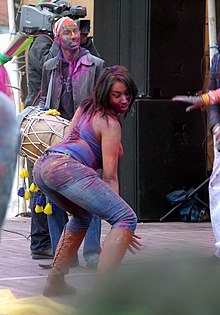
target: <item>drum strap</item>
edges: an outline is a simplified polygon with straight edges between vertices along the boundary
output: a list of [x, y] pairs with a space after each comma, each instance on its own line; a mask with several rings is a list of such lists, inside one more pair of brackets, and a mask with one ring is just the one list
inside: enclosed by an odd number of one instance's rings
[[47, 96], [46, 100], [45, 107], [49, 109], [51, 106], [50, 107], [51, 97], [52, 86], [53, 76], [53, 72], [52, 70], [51, 75], [48, 88]]
[[[27, 107], [21, 112], [17, 115], [17, 117], [19, 125], [21, 125], [21, 124], [23, 120], [32, 110], [33, 110], [37, 108], [34, 106], [29, 106]], [[45, 106], [49, 108], [50, 108], [51, 93], [52, 89], [53, 72], [52, 70], [51, 75], [48, 88], [47, 96]]]
[[21, 112], [17, 115], [17, 118], [19, 125], [20, 126], [24, 119], [32, 110], [36, 109], [37, 108], [33, 106], [29, 106], [27, 107]]

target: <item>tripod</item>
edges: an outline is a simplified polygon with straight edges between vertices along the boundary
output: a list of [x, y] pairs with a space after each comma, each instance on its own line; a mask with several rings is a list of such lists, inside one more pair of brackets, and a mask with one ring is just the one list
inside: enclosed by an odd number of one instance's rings
[[209, 208], [208, 204], [203, 201], [196, 196], [194, 196], [196, 192], [200, 189], [208, 182], [210, 178], [208, 178], [203, 182], [196, 188], [190, 193], [189, 194], [185, 196], [185, 200], [179, 203], [169, 211], [163, 216], [160, 218], [160, 222], [161, 222], [169, 215], [174, 211], [180, 207], [182, 205], [193, 197], [196, 199], [207, 208]]

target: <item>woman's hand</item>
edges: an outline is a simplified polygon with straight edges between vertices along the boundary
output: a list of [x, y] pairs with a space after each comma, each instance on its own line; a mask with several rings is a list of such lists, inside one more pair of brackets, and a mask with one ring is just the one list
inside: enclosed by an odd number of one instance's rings
[[141, 249], [142, 244], [137, 240], [141, 239], [141, 237], [139, 235], [135, 234], [133, 234], [132, 239], [128, 247], [128, 249], [132, 254], [136, 254], [136, 251], [140, 251]]

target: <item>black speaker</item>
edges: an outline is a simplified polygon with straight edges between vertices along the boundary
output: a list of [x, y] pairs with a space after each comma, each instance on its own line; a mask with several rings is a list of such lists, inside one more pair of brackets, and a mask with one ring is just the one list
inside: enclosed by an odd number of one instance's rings
[[105, 60], [107, 65], [121, 64], [127, 67], [135, 81], [138, 87], [139, 94], [154, 98], [170, 98], [177, 94], [191, 94], [202, 89], [203, 85], [204, 36], [205, 16], [205, 0], [112, 0], [94, 0], [94, 41], [97, 48], [101, 55]]
[[[190, 113], [185, 113], [186, 105], [185, 104], [168, 100], [137, 100], [125, 120], [122, 119], [122, 142], [124, 150], [124, 156], [119, 160], [119, 170], [120, 194], [136, 212], [140, 221], [152, 221], [157, 220], [167, 212], [172, 206], [166, 201], [165, 197], [169, 192], [181, 189], [187, 190], [192, 187], [196, 188], [199, 185], [206, 179], [206, 152], [203, 147], [203, 143], [205, 139], [204, 113], [197, 111]], [[200, 190], [199, 195], [201, 199], [206, 200], [206, 191], [203, 196]], [[176, 217], [176, 213], [174, 213], [172, 218]]]
[[108, 0], [106, 1], [98, 0], [94, 0], [94, 41], [95, 45], [101, 56], [105, 61], [108, 66], [120, 64], [120, 53], [119, 49], [120, 43], [120, 22], [121, 18], [120, 15], [121, 9], [120, 0], [116, 0], [112, 1]]
[[147, 94], [153, 97], [171, 97], [177, 94], [192, 94], [203, 89], [204, 70], [203, 67], [204, 63], [205, 7], [205, 1], [197, 0], [192, 1], [188, 0], [183, 1], [171, 0], [166, 1], [156, 0], [152, 0], [149, 12], [148, 54], [149, 58], [148, 65], [148, 77], [150, 82], [147, 86]]

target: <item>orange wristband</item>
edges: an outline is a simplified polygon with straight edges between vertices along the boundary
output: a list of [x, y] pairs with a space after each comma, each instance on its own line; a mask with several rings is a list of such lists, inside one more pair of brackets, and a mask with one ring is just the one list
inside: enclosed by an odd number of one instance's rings
[[206, 94], [202, 94], [201, 96], [203, 100], [204, 104], [205, 108], [206, 107], [210, 106], [210, 99], [208, 93], [204, 93]]

